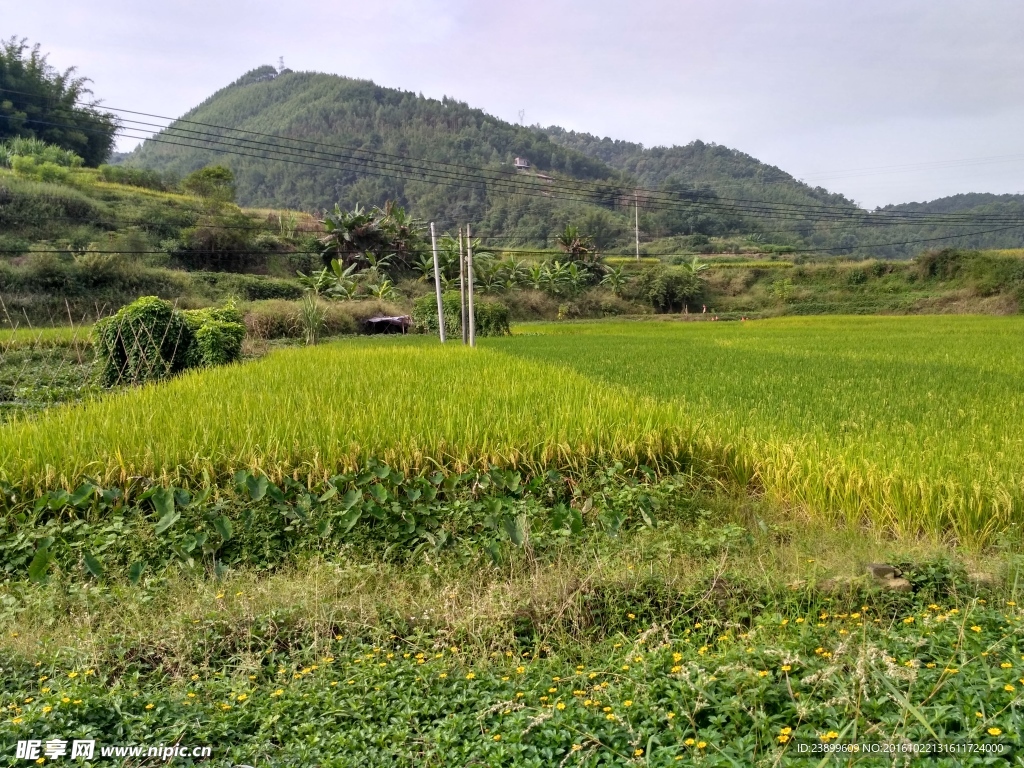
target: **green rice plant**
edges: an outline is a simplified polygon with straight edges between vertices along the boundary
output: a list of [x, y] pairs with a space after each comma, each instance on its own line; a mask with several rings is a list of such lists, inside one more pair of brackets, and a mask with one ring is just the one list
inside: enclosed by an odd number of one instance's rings
[[76, 486], [82, 477], [121, 484], [136, 476], [186, 480], [223, 477], [239, 469], [259, 470], [275, 480], [287, 476], [322, 479], [375, 458], [402, 469], [437, 466], [459, 469], [495, 465], [514, 468], [581, 467], [592, 461], [613, 459], [656, 466], [686, 461], [696, 425], [685, 421], [677, 407], [590, 380], [570, 370], [485, 350], [437, 346], [420, 337], [386, 341], [351, 341], [309, 349], [280, 350], [254, 363], [187, 373], [173, 380], [114, 394], [79, 407], [54, 409], [35, 419], [0, 426], [0, 473], [11, 484], [28, 487]]
[[1024, 511], [1024, 478], [1019, 471], [1024, 455], [1024, 398], [1019, 383], [1024, 373], [1024, 320], [1019, 318], [939, 317], [866, 318], [834, 317], [719, 324], [673, 324], [599, 323], [531, 326], [530, 333], [496, 343], [507, 353], [569, 366], [586, 375], [681, 407], [689, 424], [703, 423], [693, 450], [720, 459], [726, 472], [844, 524], [872, 524], [901, 535], [931, 534], [979, 544], [1021, 522]]

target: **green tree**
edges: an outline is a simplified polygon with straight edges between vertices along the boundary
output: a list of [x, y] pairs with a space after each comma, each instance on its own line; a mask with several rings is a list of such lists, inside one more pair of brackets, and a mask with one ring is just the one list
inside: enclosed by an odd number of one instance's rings
[[75, 66], [60, 73], [49, 64], [38, 43], [30, 48], [26, 40], [12, 37], [0, 44], [0, 141], [16, 138], [34, 138], [73, 152], [82, 158], [86, 165], [94, 167], [105, 161], [112, 149], [118, 124], [114, 115], [100, 110], [97, 101], [84, 100], [93, 93], [86, 87], [89, 79], [75, 76]]
[[234, 202], [236, 190], [234, 174], [229, 168], [219, 165], [211, 165], [189, 174], [181, 183], [182, 190], [202, 198], [217, 202]]

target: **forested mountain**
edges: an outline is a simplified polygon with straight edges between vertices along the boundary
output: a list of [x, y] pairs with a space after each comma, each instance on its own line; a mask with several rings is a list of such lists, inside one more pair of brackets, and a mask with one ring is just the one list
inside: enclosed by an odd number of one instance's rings
[[[732, 237], [836, 254], [868, 253], [891, 257], [908, 256], [932, 243], [961, 247], [1008, 247], [1021, 245], [1024, 230], [952, 228], [945, 222], [878, 222], [844, 196], [804, 184], [783, 171], [736, 150], [698, 141], [683, 146], [646, 148], [642, 145], [563, 130], [510, 124], [448, 97], [438, 100], [337, 75], [281, 70], [265, 65], [220, 90], [120, 162], [181, 176], [214, 162], [232, 168], [240, 204], [321, 211], [337, 203], [344, 207], [380, 205], [394, 198], [417, 218], [435, 220], [443, 230], [468, 222], [496, 244], [550, 246], [566, 224], [575, 224], [605, 251], [632, 248], [635, 198], [639, 201], [641, 240], [686, 244], [684, 236]], [[936, 212], [1024, 210], [1016, 196], [965, 195], [931, 203]], [[527, 159], [530, 169], [516, 169], [516, 158]], [[912, 204], [884, 209], [897, 212], [911, 210]], [[983, 234], [944, 240], [961, 232]]]

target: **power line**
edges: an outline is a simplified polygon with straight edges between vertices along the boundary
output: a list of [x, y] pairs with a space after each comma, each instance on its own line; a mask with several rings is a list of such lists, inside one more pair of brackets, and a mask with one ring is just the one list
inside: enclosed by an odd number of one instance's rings
[[[411, 172], [446, 181], [503, 182], [522, 183], [524, 176], [491, 169], [477, 168], [440, 161], [420, 160], [378, 151], [229, 127], [182, 118], [176, 119], [165, 116], [108, 106], [113, 111], [172, 121], [168, 126], [128, 119], [128, 123], [161, 129], [170, 137], [185, 138], [190, 134], [202, 141], [237, 148], [240, 141], [242, 148], [254, 148], [248, 145], [265, 145], [278, 155], [296, 153], [286, 152], [291, 148], [252, 139], [225, 136], [207, 131], [182, 128], [180, 123], [316, 147], [325, 147], [358, 153], [369, 157], [355, 157], [336, 154], [317, 149], [316, 154], [329, 156], [349, 166], [353, 163], [375, 163], [390, 171]], [[809, 205], [791, 203], [772, 203], [717, 196], [713, 202], [699, 197], [680, 200], [672, 193], [643, 189], [646, 207], [660, 209], [658, 203], [671, 202], [688, 206], [696, 205], [752, 214], [775, 214], [770, 218], [781, 218], [780, 213], [813, 212], [819, 214], [840, 214], [842, 221], [857, 216], [859, 226], [876, 226], [874, 222], [866, 223], [858, 219], [869, 212], [845, 206]], [[925, 212], [894, 212], [874, 212], [905, 223], [925, 216], [936, 223], [975, 225], [982, 222], [975, 214], [932, 214]], [[560, 182], [555, 184], [533, 185], [533, 189], [550, 190], [541, 194], [551, 197], [550, 189], [562, 191], [568, 188]], [[130, 138], [174, 144], [164, 139], [121, 133]], [[586, 182], [578, 182], [571, 189], [577, 195], [586, 193]], [[453, 168], [453, 173], [439, 173], [428, 166]], [[600, 188], [605, 203], [611, 190]], [[627, 197], [627, 190], [620, 188], [618, 196]], [[394, 158], [403, 162], [377, 160], [381, 158]], [[718, 201], [733, 204], [732, 208], [720, 205]], [[175, 136], [174, 130], [187, 136]], [[228, 152], [223, 148], [212, 151]], [[134, 132], [141, 129], [128, 127]], [[986, 221], [996, 221], [990, 217]]]

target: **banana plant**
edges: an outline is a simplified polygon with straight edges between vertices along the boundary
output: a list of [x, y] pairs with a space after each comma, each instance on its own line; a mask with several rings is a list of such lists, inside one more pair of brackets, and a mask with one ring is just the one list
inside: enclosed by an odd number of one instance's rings
[[392, 282], [389, 279], [385, 278], [378, 282], [368, 285], [367, 288], [371, 296], [379, 300], [389, 300], [396, 297], [396, 293]]
[[611, 267], [601, 281], [601, 285], [608, 287], [614, 295], [619, 296], [622, 290], [628, 282], [627, 278], [622, 267]]

